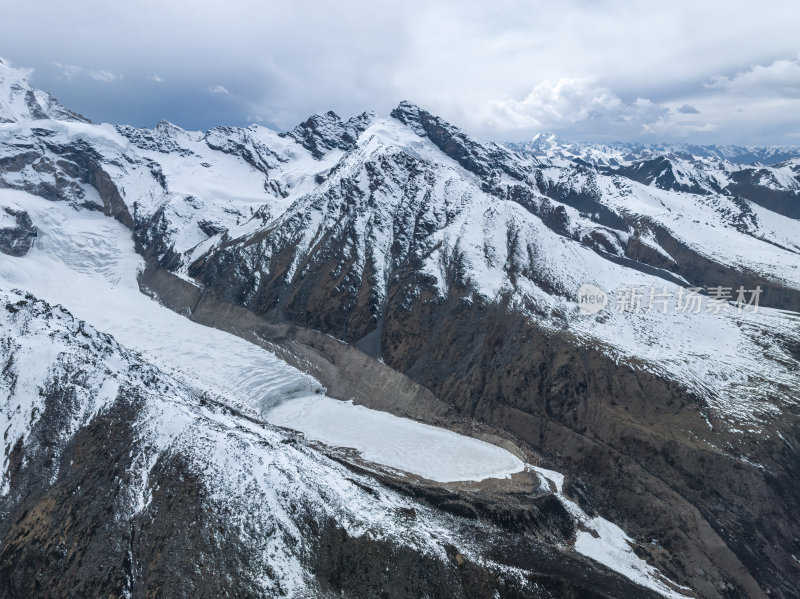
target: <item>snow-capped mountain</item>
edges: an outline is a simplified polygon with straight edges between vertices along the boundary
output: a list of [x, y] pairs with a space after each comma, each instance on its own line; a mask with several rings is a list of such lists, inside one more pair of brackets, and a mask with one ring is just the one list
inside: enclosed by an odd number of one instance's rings
[[769, 166], [789, 160], [800, 158], [800, 150], [796, 147], [772, 146], [765, 147], [729, 145], [663, 144], [651, 144], [627, 142], [605, 143], [577, 142], [560, 139], [553, 132], [544, 132], [536, 135], [528, 142], [518, 143], [508, 143], [509, 147], [547, 159], [578, 160], [599, 166], [620, 166], [669, 154], [689, 156], [696, 158], [712, 158], [743, 165], [750, 165], [756, 163]]
[[[29, 85], [23, 72], [0, 63], [0, 272], [5, 450], [0, 498], [0, 564], [9, 596], [33, 592], [25, 573], [41, 567], [60, 573], [72, 588], [88, 588], [102, 562], [114, 564], [99, 584], [110, 593], [144, 596], [165, 576], [187, 576], [191, 585], [161, 592], [194, 597], [210, 579], [209, 595], [373, 596], [383, 589], [392, 596], [606, 596], [797, 597], [800, 529], [794, 516], [798, 487], [800, 327], [800, 167], [796, 158], [765, 166], [740, 164], [744, 150], [566, 144], [547, 136], [521, 147], [482, 142], [413, 104], [403, 102], [388, 115], [315, 115], [286, 133], [255, 126], [192, 132], [163, 121], [152, 130], [87, 122]], [[97, 509], [115, 516], [106, 534], [121, 539], [115, 548], [100, 547], [90, 525]], [[65, 530], [53, 502], [77, 513]], [[98, 497], [83, 511], [77, 507], [80, 488]], [[156, 524], [177, 510], [176, 524], [165, 534]], [[78, 562], [70, 554], [58, 537], [82, 546]], [[191, 571], [199, 561], [212, 575]]]
[[510, 148], [548, 163], [565, 167], [572, 165], [584, 166], [612, 176], [618, 174], [635, 181], [667, 190], [709, 195], [718, 194], [745, 199], [791, 218], [800, 218], [800, 149], [784, 147], [699, 146], [686, 144], [670, 145], [622, 144], [596, 144], [561, 141], [552, 133], [538, 134], [529, 142], [522, 144], [507, 144]]
[[64, 121], [89, 122], [86, 118], [65, 108], [50, 94], [32, 87], [28, 82], [25, 71], [14, 68], [6, 61], [0, 57], [0, 123], [55, 119]]

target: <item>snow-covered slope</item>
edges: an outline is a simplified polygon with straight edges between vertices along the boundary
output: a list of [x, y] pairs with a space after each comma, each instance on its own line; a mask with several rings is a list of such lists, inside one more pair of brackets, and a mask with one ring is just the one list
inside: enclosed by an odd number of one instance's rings
[[[36, 244], [24, 257], [7, 257], [0, 261], [0, 318], [3, 322], [0, 361], [4, 364], [0, 428], [5, 431], [0, 500], [15, 493], [10, 461], [13, 451], [34, 451], [36, 422], [47, 414], [50, 380], [80, 375], [67, 423], [50, 443], [60, 448], [118, 402], [122, 389], [142, 392], [144, 403], [131, 424], [137, 431], [137, 445], [131, 449], [130, 483], [114, 508], [118, 518], [134, 519], [148, 513], [153, 500], [152, 471], [165, 454], [180, 454], [199, 473], [210, 504], [206, 509], [224, 513], [248, 513], [248, 527], [236, 541], [255, 550], [246, 577], [264, 569], [268, 576], [255, 576], [262, 592], [294, 594], [316, 588], [307, 521], [299, 521], [294, 506], [302, 504], [304, 517], [321, 524], [332, 518], [352, 536], [377, 538], [446, 560], [443, 542], [491, 568], [495, 566], [470, 539], [436, 513], [394, 493], [378, 494], [363, 489], [374, 486], [311, 450], [287, 443], [287, 435], [262, 421], [302, 431], [327, 445], [356, 449], [365, 460], [441, 482], [509, 477], [526, 466], [505, 449], [441, 429], [322, 396], [320, 384], [262, 349], [229, 334], [204, 327], [162, 307], [139, 292], [135, 277], [142, 264], [123, 225], [97, 213], [50, 202], [18, 191], [0, 190], [0, 207], [24, 208], [39, 228]], [[629, 553], [616, 557], [617, 545], [601, 550], [579, 551], [665, 596], [682, 597], [657, 571]], [[419, 509], [412, 526], [398, 522], [395, 513]], [[54, 482], [59, 476], [58, 468], [49, 474]]]
[[[0, 422], [4, 431], [0, 504], [4, 510], [14, 504], [17, 492], [8, 462], [22, 452], [33, 457], [38, 446], [37, 427], [47, 418], [60, 418], [58, 435], [43, 441], [57, 452], [66, 451], [72, 439], [103, 414], [111, 412], [127, 393], [135, 393], [139, 401], [133, 420], [125, 423], [136, 432], [133, 445], [125, 449], [131, 463], [115, 504], [107, 507], [113, 519], [128, 522], [157, 515], [158, 487], [153, 482], [166, 456], [179, 455], [188, 462], [187, 471], [199, 476], [205, 514], [223, 514], [224, 525], [236, 529], [236, 541], [250, 552], [237, 576], [253, 583], [256, 592], [269, 596], [309, 593], [322, 597], [312, 566], [318, 531], [334, 523], [355, 538], [382, 540], [431, 557], [431, 562], [448, 559], [444, 546], [451, 543], [467, 556], [472, 552], [451, 522], [412, 500], [385, 489], [374, 490], [374, 483], [303, 445], [285, 433], [226, 409], [196, 383], [192, 386], [160, 370], [147, 358], [118, 345], [114, 339], [72, 316], [64, 307], [50, 305], [28, 294], [4, 290], [0, 292], [0, 325], [0, 361], [5, 365], [0, 383]], [[52, 414], [52, 403], [63, 381], [69, 381], [69, 413]], [[56, 460], [51, 471], [38, 473], [59, 482], [64, 476]], [[129, 577], [122, 590], [129, 594], [137, 592], [136, 581]], [[398, 512], [416, 510], [416, 518], [399, 520]], [[104, 559], [114, 562], [110, 548]]]
[[554, 134], [540, 134], [527, 144], [508, 144], [511, 148], [546, 164], [567, 169], [577, 166], [587, 168], [611, 175], [619, 175], [638, 182], [670, 191], [678, 191], [704, 195], [723, 195], [734, 199], [742, 198], [794, 219], [800, 218], [800, 180], [797, 164], [800, 157], [800, 149], [787, 147], [758, 148], [754, 147], [720, 146], [618, 144], [597, 144], [568, 142], [557, 139]]
[[[622, 171], [599, 172], [531, 159], [495, 146], [484, 147], [446, 123], [407, 103], [385, 119], [365, 114], [346, 123], [333, 114], [312, 118], [286, 136], [261, 127], [214, 129], [206, 133], [188, 132], [162, 122], [153, 131], [50, 120], [46, 135], [33, 121], [5, 124], [0, 130], [0, 152], [9, 166], [0, 175], [4, 184], [79, 206], [97, 207], [133, 228], [138, 250], [191, 281], [193, 274], [245, 305], [280, 302], [280, 294], [325, 264], [339, 282], [333, 289], [343, 307], [360, 305], [363, 309], [345, 329], [325, 331], [354, 341], [369, 334], [381, 318], [393, 277], [411, 268], [443, 299], [458, 268], [458, 279], [489, 300], [508, 297], [548, 327], [570, 330], [586, 343], [607, 347], [613, 354], [678, 381], [729, 413], [744, 416], [753, 412], [738, 401], [739, 385], [756, 378], [760, 397], [776, 397], [776, 389], [792, 388], [791, 362], [780, 344], [754, 356], [743, 351], [760, 328], [776, 326], [795, 338], [790, 317], [766, 310], [759, 314], [730, 313], [730, 307], [699, 314], [617, 313], [611, 306], [595, 318], [580, 318], [577, 305], [579, 288], [588, 282], [611, 294], [624, 287], [679, 297], [678, 284], [690, 287], [764, 288], [761, 304], [797, 310], [800, 305], [800, 242], [794, 220], [720, 190], [732, 180], [733, 164], [663, 157], [675, 189]], [[797, 176], [789, 163], [762, 175], [761, 182], [796, 195]], [[410, 280], [405, 294], [419, 293]]]
[[[490, 301], [509, 297], [514, 305], [544, 326], [573, 332], [584, 343], [603, 346], [613, 355], [678, 381], [707, 399], [726, 417], [752, 419], [756, 404], [764, 414], [778, 414], [779, 406], [765, 398], [784, 398], [796, 379], [792, 359], [779, 343], [758, 354], [746, 351], [764, 328], [778, 328], [795, 339], [794, 317], [768, 308], [736, 310], [726, 303], [718, 309], [701, 308], [688, 311], [647, 309], [650, 291], [666, 294], [675, 302], [684, 291], [676, 284], [712, 286], [729, 284], [723, 279], [688, 282], [668, 269], [674, 258], [660, 246], [651, 229], [653, 223], [702, 256], [736, 271], [756, 272], [773, 284], [800, 291], [800, 239], [792, 220], [750, 204], [744, 209], [730, 198], [663, 191], [615, 177], [586, 173], [583, 177], [556, 167], [539, 167], [537, 173], [545, 185], [595, 194], [597, 204], [620, 216], [618, 228], [601, 226], [592, 217], [565, 204], [556, 205], [564, 220], [554, 228], [541, 215], [556, 202], [535, 192], [523, 203], [509, 197], [516, 181], [499, 191], [488, 189], [485, 181], [439, 151], [434, 142], [394, 119], [376, 119], [363, 133], [356, 148], [340, 161], [335, 173], [280, 214], [253, 231], [250, 224], [229, 230], [227, 235], [202, 244], [187, 255], [201, 258], [189, 272], [200, 273], [209, 284], [216, 278], [248, 305], [257, 304], [266, 282], [288, 289], [332, 268], [338, 285], [331, 290], [348, 306], [366, 304], [355, 331], [330, 331], [348, 337], [369, 333], [363, 321], [378, 323], [395, 276], [413, 268], [423, 279], [406, 283], [410, 303], [420, 286], [445, 299], [455, 279]], [[624, 257], [633, 237], [662, 259], [666, 268], [644, 271], [608, 258]], [[611, 305], [595, 317], [580, 316], [579, 289], [589, 283], [613, 295]], [[637, 289], [645, 309], [620, 311], [623, 289]], [[741, 385], [758, 389], [752, 403], [742, 399]], [[588, 243], [600, 238], [600, 251]]]

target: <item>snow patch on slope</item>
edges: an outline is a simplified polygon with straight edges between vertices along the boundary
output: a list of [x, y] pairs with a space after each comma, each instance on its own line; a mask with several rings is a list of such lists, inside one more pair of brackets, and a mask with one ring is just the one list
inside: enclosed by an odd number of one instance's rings
[[564, 475], [558, 472], [530, 465], [526, 466], [540, 475], [546, 490], [554, 492], [565, 508], [579, 524], [579, 528], [574, 546], [575, 551], [616, 571], [643, 586], [671, 599], [685, 599], [686, 595], [677, 590], [692, 591], [687, 587], [682, 587], [667, 579], [656, 569], [637, 556], [632, 549], [634, 542], [623, 530], [609, 521], [599, 516], [590, 518], [577, 504], [565, 496], [563, 492]]

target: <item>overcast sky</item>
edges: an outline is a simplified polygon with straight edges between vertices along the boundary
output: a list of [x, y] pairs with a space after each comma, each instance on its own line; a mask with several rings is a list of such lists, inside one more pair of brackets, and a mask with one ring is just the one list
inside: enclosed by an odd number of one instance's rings
[[402, 99], [410, 100], [485, 139], [522, 140], [542, 131], [553, 131], [568, 139], [666, 141], [800, 145], [800, 2], [672, 1], [667, 2], [565, 1], [543, 3], [514, 1], [336, 2], [159, 1], [119, 2], [79, 0], [60, 2], [29, 0], [4, 4], [0, 24], [0, 54], [17, 66], [34, 68], [32, 83], [53, 93], [64, 104], [96, 121], [152, 126], [163, 118], [190, 130], [258, 122], [283, 131], [313, 113], [332, 109], [344, 117], [369, 110], [385, 114]]

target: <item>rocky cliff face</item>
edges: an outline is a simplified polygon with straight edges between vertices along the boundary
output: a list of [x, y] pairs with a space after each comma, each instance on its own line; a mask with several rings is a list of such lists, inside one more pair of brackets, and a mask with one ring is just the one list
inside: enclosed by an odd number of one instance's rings
[[[18, 329], [4, 338], [7, 417], [22, 432], [6, 442], [6, 489], [0, 505], [0, 563], [7, 596], [104, 588], [110, 593], [255, 596], [301, 589], [316, 595], [366, 596], [387, 588], [392, 596], [587, 596], [646, 596], [650, 591], [569, 550], [586, 524], [564, 505], [617, 523], [636, 540], [636, 553], [684, 588], [659, 589], [708, 597], [797, 597], [800, 529], [794, 515], [799, 480], [800, 242], [796, 220], [800, 182], [795, 160], [770, 149], [757, 155], [777, 158], [771, 166], [739, 164], [733, 149], [568, 147], [552, 141], [522, 148], [483, 143], [419, 107], [403, 102], [387, 117], [318, 115], [281, 135], [259, 126], [189, 132], [164, 122], [152, 130], [86, 124], [66, 113], [15, 113], [0, 129], [0, 185], [114, 218], [129, 229], [146, 266], [141, 289], [183, 315], [261, 345], [318, 378], [332, 395], [463, 432], [477, 431], [567, 475], [561, 493], [530, 473], [505, 485], [447, 488], [399, 477], [253, 421], [159, 370], [29, 298], [7, 300], [7, 319]], [[60, 324], [41, 339], [76, 337], [80, 360], [41, 371], [35, 413], [14, 412], [24, 402], [13, 374], [27, 322], [50, 328]], [[36, 226], [18, 201], [0, 214], [0, 250], [15, 257], [36, 252]], [[172, 414], [178, 405], [184, 443], [172, 446], [150, 430], [152, 413]], [[592, 315], [580, 309], [583, 284], [601, 289], [610, 303]], [[122, 384], [97, 407], [91, 407], [110, 371]], [[760, 287], [759, 310], [735, 305], [739, 286], [748, 294]], [[210, 467], [206, 439], [213, 437], [230, 456]], [[266, 487], [260, 481], [262, 462], [280, 465]], [[126, 365], [92, 367], [112, 353]], [[176, 404], [154, 397], [169, 388]], [[58, 572], [52, 579], [30, 576], [33, 571]], [[190, 581], [185, 590], [169, 586], [176, 578]], [[116, 515], [101, 531], [99, 514]]]

